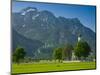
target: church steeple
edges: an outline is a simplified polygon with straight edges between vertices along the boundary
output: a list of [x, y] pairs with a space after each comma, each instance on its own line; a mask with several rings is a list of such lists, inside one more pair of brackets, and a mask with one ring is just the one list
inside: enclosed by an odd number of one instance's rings
[[81, 35], [80, 33], [78, 36], [78, 43], [80, 41], [82, 36]]

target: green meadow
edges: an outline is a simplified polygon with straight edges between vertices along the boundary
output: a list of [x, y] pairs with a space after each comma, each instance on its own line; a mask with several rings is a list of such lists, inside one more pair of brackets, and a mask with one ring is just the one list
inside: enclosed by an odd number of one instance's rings
[[32, 73], [43, 72], [47, 72], [60, 71], [64, 71], [77, 70], [92, 69], [96, 69], [96, 65], [95, 64], [97, 63], [93, 62], [67, 62], [63, 63], [65, 62], [61, 63], [56, 62], [54, 63], [55, 62], [51, 63], [43, 63], [37, 62], [39, 63], [24, 63], [16, 64], [12, 64], [12, 74], [25, 73]]

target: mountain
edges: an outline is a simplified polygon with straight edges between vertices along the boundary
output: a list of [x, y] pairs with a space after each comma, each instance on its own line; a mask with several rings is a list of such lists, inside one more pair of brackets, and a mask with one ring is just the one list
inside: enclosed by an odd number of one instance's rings
[[21, 47], [24, 48], [27, 55], [28, 56], [33, 57], [31, 56], [36, 56], [34, 54], [37, 52], [35, 50], [39, 48], [37, 47], [41, 47], [43, 44], [43, 43], [37, 40], [32, 40], [27, 38], [23, 36], [18, 33], [16, 33], [18, 32], [13, 29], [12, 32], [12, 37], [13, 35], [12, 42], [12, 51], [14, 52], [17, 47]]
[[[21, 39], [27, 38], [28, 40], [29, 41], [22, 42], [24, 41], [19, 41], [23, 44], [31, 42], [29, 40], [33, 41], [35, 40], [36, 42], [36, 40], [43, 43], [41, 47], [37, 47], [39, 48], [35, 49], [36, 53], [35, 54], [42, 58], [42, 57], [47, 58], [45, 57], [49, 58], [50, 57], [52, 53], [52, 49], [56, 47], [62, 46], [68, 43], [69, 44], [73, 44], [71, 45], [75, 46], [78, 40], [77, 39], [79, 34], [83, 35], [82, 36], [82, 40], [83, 38], [86, 42], [87, 41], [91, 48], [94, 54], [95, 54], [96, 46], [95, 47], [96, 43], [96, 40], [95, 42], [96, 37], [96, 33], [94, 32], [90, 29], [86, 27], [82, 24], [78, 18], [66, 18], [61, 16], [57, 17], [51, 12], [46, 10], [40, 11], [36, 8], [32, 7], [28, 7], [26, 8], [21, 11], [17, 13], [13, 12], [12, 15], [12, 26], [13, 30], [14, 30], [19, 34], [22, 36], [22, 37], [18, 37]], [[35, 48], [35, 44], [34, 43], [30, 43], [30, 48], [32, 48], [33, 45]], [[34, 49], [27, 49], [30, 52]], [[24, 44], [25, 48], [29, 48], [26, 44], [25, 46]], [[15, 36], [17, 35], [14, 32]], [[16, 41], [15, 39], [14, 43]], [[23, 37], [24, 37], [25, 38], [21, 38]]]

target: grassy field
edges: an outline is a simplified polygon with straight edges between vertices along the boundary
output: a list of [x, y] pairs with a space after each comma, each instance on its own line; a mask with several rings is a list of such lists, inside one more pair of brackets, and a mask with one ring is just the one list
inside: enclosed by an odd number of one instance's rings
[[96, 62], [69, 62], [65, 63], [30, 63], [16, 64], [12, 64], [12, 74], [23, 73], [30, 73], [43, 72], [47, 72], [50, 71], [48, 72], [55, 71], [63, 71], [67, 70], [65, 71], [72, 70], [76, 70], [89, 69], [95, 69], [96, 68], [95, 63]]

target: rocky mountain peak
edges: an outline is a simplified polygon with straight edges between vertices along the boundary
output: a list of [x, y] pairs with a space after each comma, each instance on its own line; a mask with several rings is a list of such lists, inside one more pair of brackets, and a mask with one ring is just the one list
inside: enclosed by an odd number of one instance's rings
[[29, 12], [37, 12], [39, 10], [37, 8], [33, 7], [28, 7], [26, 8], [21, 10], [21, 15], [24, 15]]

